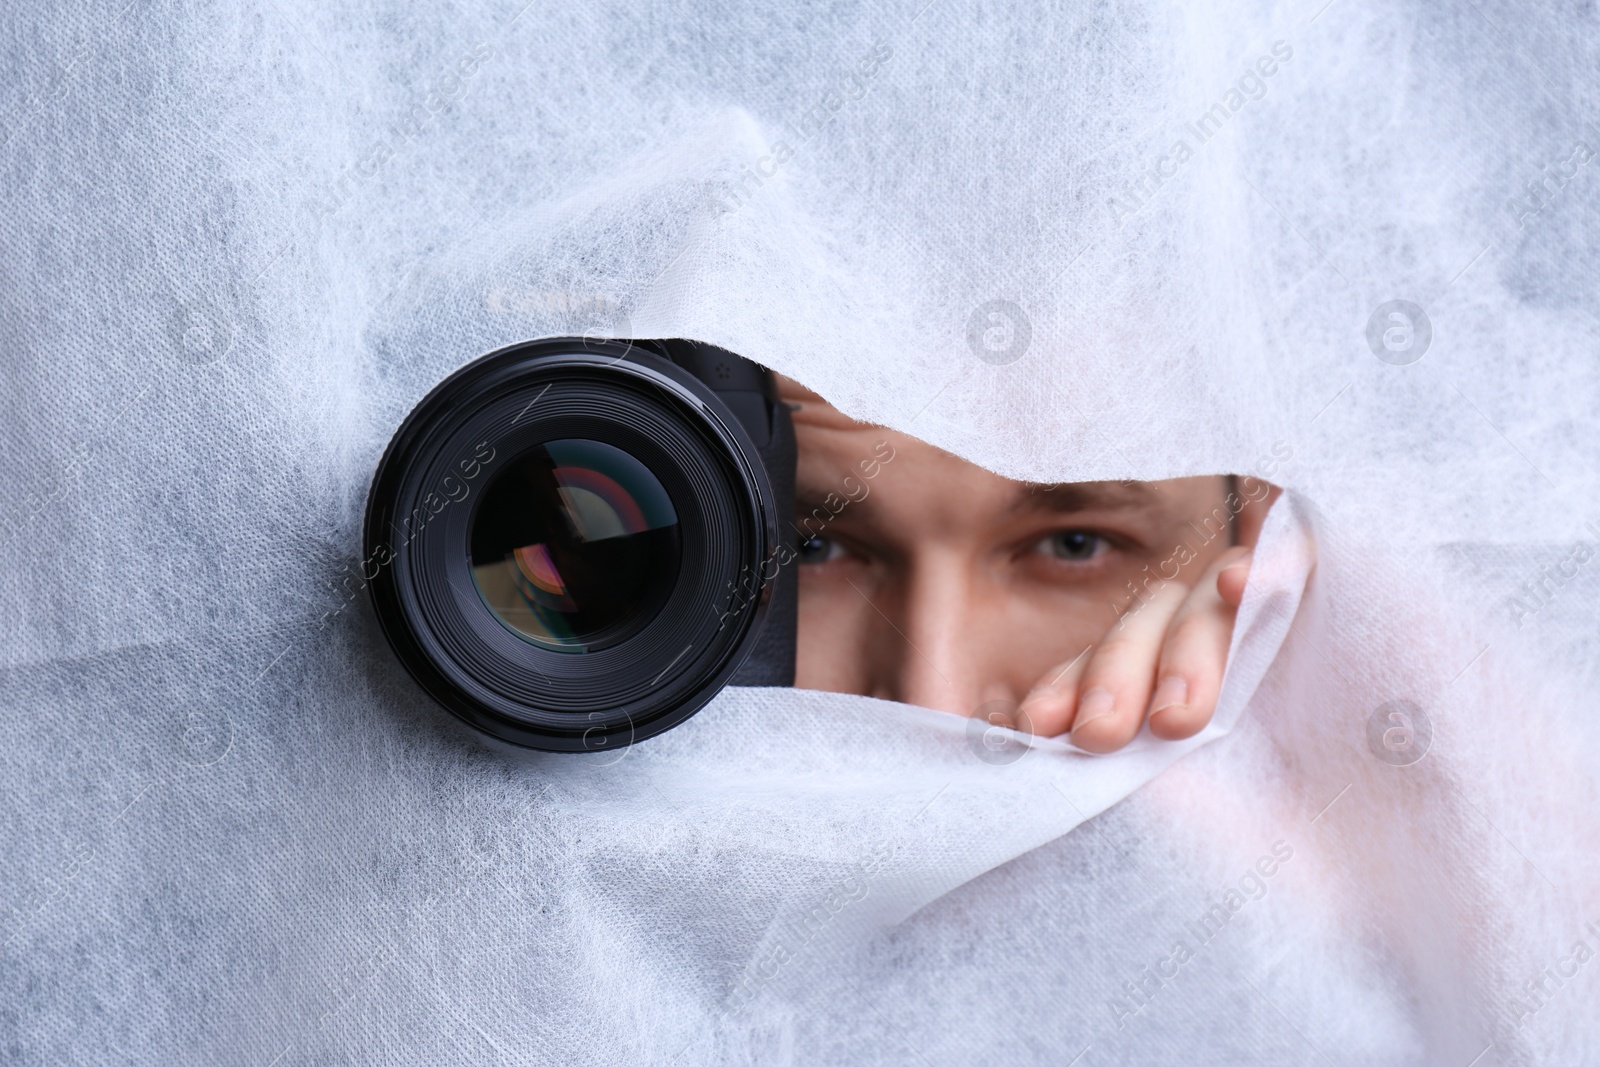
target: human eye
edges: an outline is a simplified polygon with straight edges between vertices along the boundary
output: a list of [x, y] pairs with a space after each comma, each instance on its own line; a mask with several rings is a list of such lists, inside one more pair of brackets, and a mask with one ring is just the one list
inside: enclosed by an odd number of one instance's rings
[[844, 558], [847, 553], [843, 546], [837, 541], [831, 538], [820, 536], [814, 536], [800, 541], [797, 547], [798, 561], [802, 564], [821, 564]]
[[1040, 539], [1034, 546], [1034, 552], [1067, 562], [1086, 562], [1101, 556], [1109, 547], [1107, 540], [1101, 535], [1091, 530], [1072, 529], [1054, 532]]

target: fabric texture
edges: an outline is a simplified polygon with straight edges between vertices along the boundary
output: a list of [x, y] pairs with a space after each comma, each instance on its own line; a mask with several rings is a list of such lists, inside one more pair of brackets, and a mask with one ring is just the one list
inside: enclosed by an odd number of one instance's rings
[[[7, 85], [0, 99], [0, 544], [0, 1059], [8, 1063], [385, 1064], [1576, 1064], [1600, 1061], [1600, 830], [1595, 815], [1600, 349], [1600, 15], [1582, 4], [1306, 2], [999, 5], [952, 0], [767, 6], [561, 3], [115, 3], [25, 8], [0, 21]], [[377, 458], [405, 412], [451, 369], [511, 341], [573, 333], [703, 339], [782, 370], [855, 416], [901, 429], [1008, 476], [1051, 482], [1236, 472], [1283, 484], [1257, 554], [1216, 722], [1197, 738], [1096, 757], [928, 710], [799, 690], [731, 689], [679, 730], [605, 758], [507, 753], [460, 729], [411, 683], [382, 640], [359, 579], [361, 509]]]

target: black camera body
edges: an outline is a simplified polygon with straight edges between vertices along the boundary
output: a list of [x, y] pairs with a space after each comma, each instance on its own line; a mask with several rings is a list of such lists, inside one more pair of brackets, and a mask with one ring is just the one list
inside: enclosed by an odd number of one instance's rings
[[721, 348], [686, 340], [552, 338], [511, 345], [465, 365], [434, 388], [407, 416], [387, 448], [374, 477], [364, 524], [364, 557], [377, 572], [368, 585], [382, 630], [403, 665], [432, 697], [471, 726], [506, 742], [547, 751], [606, 751], [648, 738], [684, 721], [727, 685], [788, 686], [794, 682], [796, 583], [793, 538], [795, 440], [790, 416], [768, 371]]

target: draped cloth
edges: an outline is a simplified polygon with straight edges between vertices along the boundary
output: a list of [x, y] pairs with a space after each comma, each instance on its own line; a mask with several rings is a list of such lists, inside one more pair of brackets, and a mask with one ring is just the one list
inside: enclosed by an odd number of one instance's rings
[[[1, 25], [0, 266], [0, 737], [0, 1046], [8, 1063], [593, 1063], [1572, 1064], [1596, 1060], [1600, 935], [1595, 726], [1600, 184], [1595, 10], [1501, 2], [995, 5], [946, 0], [771, 7], [468, 0], [443, 7], [278, 0], [239, 6], [116, 0], [108, 7], [29, 8]], [[908, 432], [1006, 476], [1048, 482], [1240, 473], [1285, 486], [1262, 534], [1215, 722], [1196, 738], [1095, 756], [941, 713], [845, 695], [732, 688], [678, 730], [602, 758], [505, 753], [461, 730], [408, 679], [380, 637], [361, 576], [360, 514], [376, 459], [404, 414], [445, 374], [497, 346], [535, 337], [580, 333], [711, 341], [801, 380], [850, 415]]]

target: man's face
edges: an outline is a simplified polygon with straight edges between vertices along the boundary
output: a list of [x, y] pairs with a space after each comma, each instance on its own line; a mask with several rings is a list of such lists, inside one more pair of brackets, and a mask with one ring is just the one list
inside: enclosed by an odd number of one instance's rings
[[[1264, 508], [1230, 495], [1229, 479], [1219, 476], [1163, 481], [1042, 486], [1010, 481], [904, 434], [850, 421], [811, 392], [785, 381], [784, 398], [793, 408], [798, 445], [799, 623], [797, 686], [874, 696], [966, 715], [995, 700], [1018, 704], [1087, 649], [1102, 643], [1131, 607], [1138, 617], [1159, 586], [1194, 585], [1239, 538], [1252, 544]], [[1251, 482], [1264, 499], [1266, 483]]]

